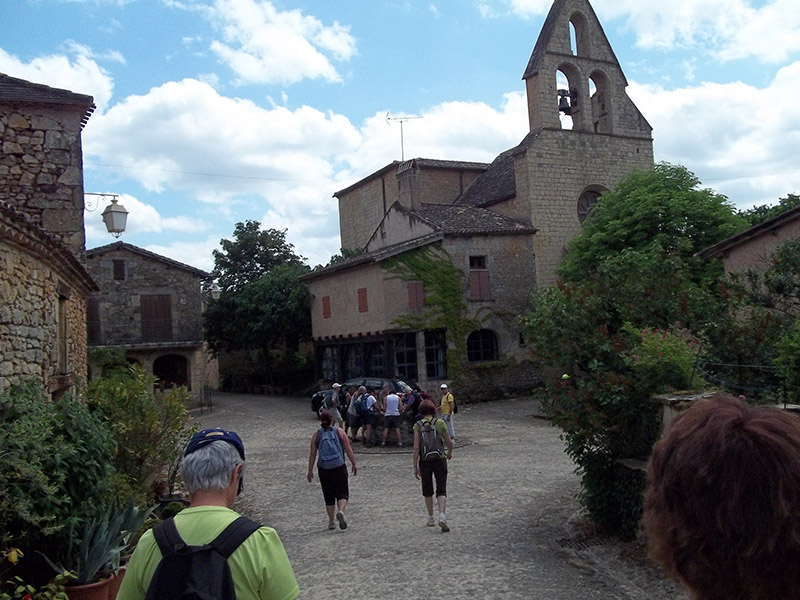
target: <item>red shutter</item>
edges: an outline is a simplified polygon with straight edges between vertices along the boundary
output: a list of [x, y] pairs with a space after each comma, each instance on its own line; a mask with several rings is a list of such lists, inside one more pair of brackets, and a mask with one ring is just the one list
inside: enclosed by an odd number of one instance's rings
[[411, 282], [407, 284], [409, 308], [422, 308], [424, 305], [424, 284], [421, 282]]
[[326, 319], [331, 317], [331, 311], [330, 296], [323, 296], [322, 299], [322, 316]]
[[368, 312], [367, 295], [367, 288], [358, 288], [358, 306], [359, 312]]

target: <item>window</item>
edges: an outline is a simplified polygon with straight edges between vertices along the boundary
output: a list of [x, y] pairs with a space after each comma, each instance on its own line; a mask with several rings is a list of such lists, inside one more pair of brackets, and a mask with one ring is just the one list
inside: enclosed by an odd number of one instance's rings
[[68, 338], [69, 332], [67, 316], [68, 295], [59, 291], [57, 311], [57, 374], [62, 375], [68, 373]]
[[447, 350], [446, 341], [445, 330], [430, 330], [425, 332], [425, 348], [427, 377], [431, 380], [445, 379], [447, 377], [446, 348]]
[[94, 344], [98, 344], [102, 342], [102, 330], [100, 316], [100, 309], [99, 298], [92, 296], [87, 299], [87, 340], [90, 345]]
[[365, 358], [366, 372], [372, 375], [379, 376], [386, 376], [386, 367], [385, 344], [382, 342], [368, 343], [365, 348], [366, 360]]
[[470, 298], [474, 300], [487, 299], [491, 299], [490, 284], [490, 277], [487, 268], [487, 263], [486, 256], [469, 256], [470, 272]]
[[410, 282], [407, 284], [408, 294], [409, 308], [422, 308], [424, 305], [424, 284], [421, 282]]
[[498, 359], [498, 350], [497, 339], [495, 335], [492, 331], [486, 329], [482, 329], [470, 333], [467, 339], [467, 354], [469, 362], [478, 362], [496, 360]]
[[367, 293], [367, 288], [358, 288], [358, 308], [359, 312], [368, 312]]
[[322, 299], [322, 316], [326, 319], [331, 317], [331, 309], [330, 296], [324, 296]]
[[344, 379], [349, 379], [363, 375], [361, 347], [358, 345], [349, 345], [344, 348]]
[[321, 371], [323, 379], [330, 381], [335, 381], [340, 378], [338, 376], [337, 361], [338, 355], [336, 347], [331, 346], [325, 347], [322, 351], [321, 362]]
[[125, 261], [121, 259], [113, 259], [113, 280], [125, 280]]
[[172, 329], [171, 304], [171, 299], [169, 295], [143, 295], [141, 298], [141, 308], [142, 342], [151, 342], [172, 341], [173, 334]]
[[418, 376], [417, 362], [416, 333], [406, 333], [398, 335], [395, 341], [395, 364], [397, 376], [402, 379], [407, 379], [416, 380]]

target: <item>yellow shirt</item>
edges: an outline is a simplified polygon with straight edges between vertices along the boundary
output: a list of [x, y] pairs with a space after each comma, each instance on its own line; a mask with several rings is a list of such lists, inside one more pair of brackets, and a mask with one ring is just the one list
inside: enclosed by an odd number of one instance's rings
[[441, 405], [441, 411], [443, 415], [451, 415], [452, 411], [454, 400], [453, 394], [448, 392], [442, 396]]
[[[290, 563], [280, 539], [273, 528], [262, 527], [243, 542], [230, 557], [228, 561], [234, 583], [237, 600], [294, 600], [299, 594], [299, 589]], [[176, 515], [175, 523], [179, 533], [188, 545], [199, 545], [209, 543], [229, 524], [238, 517], [238, 513], [224, 507], [199, 506], [187, 508]], [[118, 600], [143, 600], [157, 566], [161, 559], [161, 552], [150, 529], [142, 536], [131, 559], [117, 597]]]

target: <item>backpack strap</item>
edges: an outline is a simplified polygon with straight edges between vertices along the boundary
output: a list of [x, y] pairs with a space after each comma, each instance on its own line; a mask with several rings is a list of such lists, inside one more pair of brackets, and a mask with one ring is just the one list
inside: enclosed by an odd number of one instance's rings
[[175, 525], [173, 517], [169, 517], [156, 525], [153, 529], [153, 533], [163, 557], [173, 554], [187, 546], [179, 534]]
[[210, 544], [218, 552], [227, 559], [250, 535], [260, 528], [260, 524], [244, 516], [240, 516], [227, 526]]

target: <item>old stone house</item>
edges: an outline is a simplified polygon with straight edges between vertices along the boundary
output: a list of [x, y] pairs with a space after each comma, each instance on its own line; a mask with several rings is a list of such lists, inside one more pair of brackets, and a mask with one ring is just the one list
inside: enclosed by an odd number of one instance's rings
[[[525, 311], [531, 293], [557, 282], [556, 271], [569, 240], [576, 235], [599, 197], [633, 170], [653, 167], [652, 129], [625, 92], [627, 80], [588, 0], [555, 0], [523, 73], [528, 101], [529, 131], [518, 145], [500, 154], [491, 164], [419, 159], [392, 163], [338, 193], [342, 248], [361, 251], [358, 257], [320, 269], [306, 276], [312, 295], [312, 327], [319, 377], [331, 381], [365, 373], [391, 375], [415, 380], [431, 392], [442, 379], [457, 378], [467, 396], [491, 395], [529, 386], [534, 378], [517, 317]], [[414, 326], [409, 316], [421, 316], [442, 306], [423, 273], [398, 276], [395, 265], [415, 249], [432, 247], [462, 274], [459, 296], [466, 303], [460, 322], [474, 327], [468, 332]], [[453, 373], [454, 352], [465, 353], [468, 369]]]
[[85, 268], [84, 206], [81, 131], [94, 109], [92, 97], [33, 83], [0, 74], [0, 307], [0, 392], [22, 378], [39, 378], [54, 398], [85, 383], [87, 374], [86, 323], [86, 298], [97, 288]]
[[730, 273], [743, 271], [751, 269], [761, 271], [768, 269], [772, 264], [772, 256], [781, 244], [800, 238], [800, 207], [795, 207], [703, 250], [698, 254], [704, 258], [717, 258], [722, 260], [726, 272]]
[[[198, 398], [206, 385], [217, 387], [216, 361], [209, 361], [203, 337], [202, 313], [205, 305], [202, 284], [211, 277], [209, 273], [127, 243], [117, 242], [87, 251], [87, 268], [100, 290], [89, 298], [87, 312], [89, 348], [122, 349], [129, 361], [141, 363], [147, 373], [155, 375], [162, 386], [184, 385]], [[90, 365], [93, 375], [98, 375], [95, 365]]]

